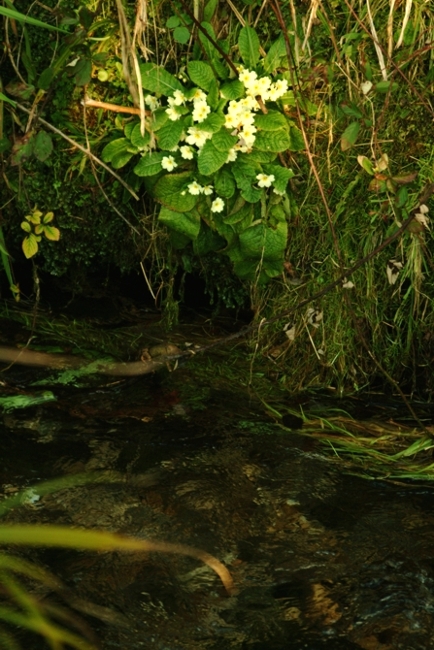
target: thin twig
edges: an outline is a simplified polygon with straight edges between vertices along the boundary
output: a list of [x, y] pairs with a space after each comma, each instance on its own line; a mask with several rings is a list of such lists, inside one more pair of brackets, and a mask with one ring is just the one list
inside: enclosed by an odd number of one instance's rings
[[[93, 161], [102, 167], [125, 187], [130, 194], [138, 201], [139, 197], [129, 185], [107, 165], [91, 152], [87, 149], [69, 137], [44, 119], [36, 115], [36, 119], [47, 128], [52, 131], [80, 150]], [[16, 103], [16, 107], [28, 114], [30, 114], [30, 110], [18, 103]]]

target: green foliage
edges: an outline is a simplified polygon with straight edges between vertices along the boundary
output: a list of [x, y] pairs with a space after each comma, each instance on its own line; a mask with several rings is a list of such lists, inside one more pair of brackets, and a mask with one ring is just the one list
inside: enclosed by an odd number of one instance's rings
[[[102, 152], [102, 158], [116, 169], [122, 168], [135, 156], [141, 156], [132, 169], [138, 177], [156, 177], [156, 181], [146, 187], [161, 206], [159, 221], [177, 234], [172, 243], [179, 248], [197, 240], [204, 222], [230, 245], [225, 252], [235, 264], [235, 271], [244, 279], [266, 281], [282, 272], [287, 238], [286, 212], [277, 208], [285, 199], [288, 183], [294, 172], [277, 162], [271, 165], [280, 152], [303, 149], [304, 143], [301, 134], [293, 122], [286, 117], [279, 100], [288, 90], [287, 79], [260, 76], [261, 66], [271, 67], [281, 49], [281, 44], [273, 44], [271, 55], [260, 64], [259, 36], [252, 27], [244, 27], [240, 32], [238, 44], [241, 57], [248, 68], [240, 67], [240, 78], [228, 81], [229, 70], [216, 56], [214, 44], [206, 39], [202, 41], [210, 62], [193, 59], [188, 61], [186, 69], [189, 79], [182, 82], [163, 67], [151, 63], [141, 64], [142, 87], [154, 95], [144, 97], [151, 110], [145, 121], [145, 137], [139, 136], [139, 122], [129, 122], [125, 125], [124, 136], [108, 142]], [[179, 20], [174, 16], [167, 21], [167, 27], [175, 29]], [[203, 27], [215, 41], [212, 25], [202, 22]], [[258, 204], [256, 211], [252, 211], [248, 204]], [[284, 214], [283, 220], [275, 217]]]
[[25, 255], [28, 259], [34, 256], [38, 251], [38, 243], [40, 242], [43, 234], [49, 241], [58, 241], [60, 238], [60, 233], [59, 229], [51, 225], [50, 225], [54, 217], [53, 212], [47, 212], [45, 215], [35, 207], [30, 215], [26, 215], [25, 220], [21, 223], [21, 227], [27, 234], [22, 243], [22, 248]]

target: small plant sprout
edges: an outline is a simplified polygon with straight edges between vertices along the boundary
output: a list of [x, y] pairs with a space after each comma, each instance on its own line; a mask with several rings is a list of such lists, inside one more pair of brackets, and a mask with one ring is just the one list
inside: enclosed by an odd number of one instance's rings
[[57, 241], [60, 239], [60, 230], [50, 224], [54, 218], [53, 212], [48, 212], [44, 215], [36, 206], [31, 213], [25, 217], [25, 221], [21, 222], [21, 227], [27, 234], [22, 243], [22, 248], [25, 256], [28, 260], [38, 252], [38, 246], [43, 234], [48, 240]]

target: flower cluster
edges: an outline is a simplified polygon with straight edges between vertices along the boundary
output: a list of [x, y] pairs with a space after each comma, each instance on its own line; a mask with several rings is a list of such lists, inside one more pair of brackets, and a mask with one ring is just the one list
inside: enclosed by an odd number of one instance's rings
[[286, 93], [288, 89], [288, 82], [285, 80], [278, 80], [273, 83], [270, 77], [266, 77], [258, 78], [257, 72], [240, 67], [239, 70], [239, 79], [244, 85], [246, 89], [246, 93], [248, 97], [256, 98], [259, 96], [263, 102], [268, 101], [276, 101]]
[[[239, 66], [239, 79], [245, 87], [245, 96], [240, 99], [229, 101], [224, 116], [225, 120], [224, 125], [232, 134], [238, 136], [238, 142], [229, 150], [226, 162], [235, 162], [238, 153], [250, 153], [256, 139], [257, 127], [255, 123], [255, 115], [263, 106], [263, 102], [270, 101], [277, 101], [288, 91], [288, 81], [277, 79], [274, 83], [270, 77], [259, 77], [255, 71]], [[188, 127], [182, 134], [180, 139], [183, 144], [178, 145], [170, 151], [177, 151], [184, 160], [192, 160], [205, 144], [208, 139], [212, 138], [213, 132], [200, 128], [200, 124], [205, 121], [211, 112], [211, 108], [207, 102], [207, 94], [202, 90], [197, 88], [191, 91], [185, 92], [177, 89], [167, 101], [168, 105], [165, 111], [171, 121], [178, 121], [185, 112], [185, 107], [188, 103], [192, 104], [191, 117], [193, 125]], [[187, 187], [189, 194], [210, 196], [214, 193], [213, 185], [202, 186], [198, 181], [194, 180]], [[263, 188], [270, 188], [275, 180], [275, 175], [262, 173], [256, 176], [258, 187]], [[174, 157], [169, 155], [163, 157], [161, 163], [162, 168], [169, 172], [173, 171], [178, 165]], [[224, 200], [218, 197], [211, 202], [211, 211], [215, 213], [223, 212], [225, 204]], [[145, 101], [153, 112], [160, 106], [157, 99], [151, 96], [146, 96]], [[283, 193], [273, 189], [278, 195]]]
[[194, 181], [188, 185], [188, 190], [190, 194], [194, 195], [198, 195], [203, 193], [205, 195], [211, 195], [213, 192], [213, 186], [211, 185], [202, 186], [196, 181]]
[[168, 107], [165, 111], [169, 117], [170, 120], [175, 121], [181, 118], [181, 114], [177, 109], [177, 107], [183, 106], [189, 101], [193, 101], [193, 106], [192, 117], [194, 122], [203, 122], [207, 117], [211, 111], [211, 109], [206, 100], [206, 95], [201, 89], [196, 89], [193, 95], [190, 99], [180, 90], [175, 90], [172, 97], [168, 97]]
[[259, 78], [256, 72], [244, 68], [240, 65], [239, 70], [239, 79], [244, 85], [247, 96], [237, 101], [233, 100], [229, 102], [227, 113], [225, 117], [225, 127], [232, 130], [239, 136], [239, 140], [229, 154], [227, 162], [234, 161], [237, 156], [237, 152], [246, 153], [250, 151], [256, 139], [255, 113], [260, 107], [259, 99], [263, 102], [271, 100], [276, 101], [286, 93], [288, 89], [288, 82], [285, 80], [278, 80], [273, 83], [270, 77], [265, 77]]

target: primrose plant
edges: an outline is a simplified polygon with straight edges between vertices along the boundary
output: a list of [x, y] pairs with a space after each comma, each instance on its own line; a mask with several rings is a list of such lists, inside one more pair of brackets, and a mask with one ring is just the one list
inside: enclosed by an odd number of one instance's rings
[[135, 175], [144, 179], [145, 188], [161, 205], [158, 219], [169, 228], [173, 245], [182, 248], [192, 243], [194, 252], [199, 256], [211, 251], [222, 251], [230, 258], [239, 277], [264, 282], [282, 272], [291, 202], [287, 192], [287, 185], [294, 172], [286, 165], [282, 152], [304, 149], [301, 133], [285, 112], [285, 106], [294, 104], [294, 96], [288, 85], [287, 73], [275, 75], [274, 70], [286, 67], [283, 43], [279, 41], [272, 45], [266, 57], [259, 62], [259, 40], [253, 28], [245, 27], [240, 33], [239, 48], [244, 65], [237, 65], [238, 77], [219, 60], [210, 58], [210, 63], [192, 59], [187, 65], [185, 74], [178, 79], [162, 67], [149, 63], [141, 65], [142, 86], [153, 94], [145, 95], [147, 112], [144, 134], [137, 120], [125, 123], [123, 137], [111, 141], [102, 151], [102, 158], [116, 168], [124, 167], [135, 155], [141, 156], [133, 169]]

